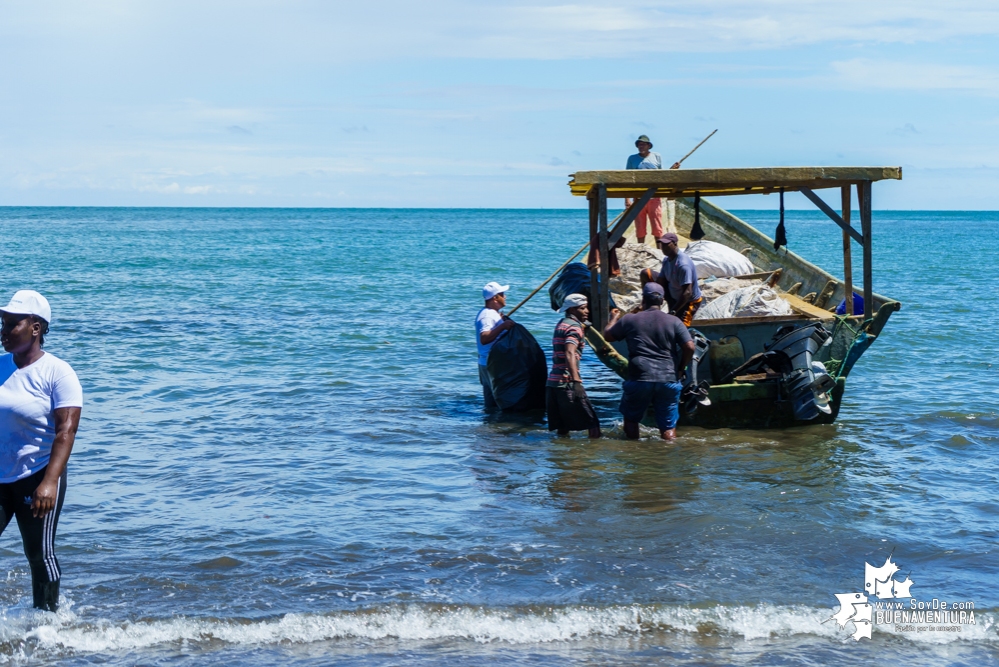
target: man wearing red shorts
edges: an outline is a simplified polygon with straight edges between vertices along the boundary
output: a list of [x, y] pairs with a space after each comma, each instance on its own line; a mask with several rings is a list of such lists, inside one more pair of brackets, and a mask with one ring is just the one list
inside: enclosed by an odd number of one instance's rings
[[[637, 240], [640, 244], [644, 243], [647, 227], [651, 225], [653, 237], [658, 239], [664, 232], [662, 224], [663, 214], [662, 200], [654, 196], [638, 215], [635, 222]], [[659, 153], [650, 152], [653, 145], [648, 136], [642, 135], [634, 142], [639, 153], [629, 156], [625, 169], [662, 169], [662, 159]], [[669, 169], [679, 169], [679, 163], [674, 163]], [[625, 205], [630, 206], [632, 201], [626, 198]]]

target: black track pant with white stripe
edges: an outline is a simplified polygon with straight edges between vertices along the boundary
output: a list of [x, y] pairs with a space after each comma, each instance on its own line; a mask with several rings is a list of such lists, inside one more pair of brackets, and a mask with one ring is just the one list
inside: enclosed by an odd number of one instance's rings
[[59, 517], [63, 505], [66, 489], [66, 472], [64, 471], [58, 482], [56, 507], [43, 518], [34, 518], [31, 507], [32, 495], [44, 477], [47, 468], [28, 477], [12, 483], [0, 484], [0, 535], [15, 516], [31, 571], [33, 587], [34, 607], [56, 611], [61, 573], [55, 553], [54, 540]]

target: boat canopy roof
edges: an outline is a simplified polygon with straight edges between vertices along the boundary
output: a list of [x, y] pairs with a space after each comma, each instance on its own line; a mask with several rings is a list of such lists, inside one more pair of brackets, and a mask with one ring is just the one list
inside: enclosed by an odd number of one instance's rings
[[649, 188], [655, 188], [655, 197], [671, 197], [714, 196], [748, 194], [767, 194], [783, 190], [788, 192], [806, 189], [812, 190], [841, 187], [867, 182], [889, 179], [902, 180], [902, 167], [779, 167], [712, 169], [653, 169], [581, 171], [571, 175], [569, 186], [573, 195], [586, 196], [594, 185], [602, 184], [606, 186], [606, 196], [614, 198], [640, 198]]

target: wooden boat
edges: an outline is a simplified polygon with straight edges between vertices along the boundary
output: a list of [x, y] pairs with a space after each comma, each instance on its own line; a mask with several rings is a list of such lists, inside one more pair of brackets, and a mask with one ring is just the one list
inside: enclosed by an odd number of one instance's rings
[[[598, 171], [576, 172], [569, 184], [572, 194], [589, 198], [590, 238], [598, 239], [599, 267], [591, 270], [591, 325], [586, 334], [600, 360], [622, 377], [626, 377], [626, 346], [606, 343], [599, 332], [608, 320], [610, 302], [608, 249], [632, 229], [634, 219], [652, 196], [676, 199], [676, 227], [683, 247], [697, 219], [707, 238], [742, 252], [790, 305], [794, 315], [695, 320], [692, 327], [707, 339], [707, 351], [697, 364], [697, 380], [707, 380], [710, 405], [701, 405], [690, 414], [681, 410], [681, 423], [709, 427], [763, 428], [833, 422], [838, 416], [849, 373], [864, 352], [881, 333], [889, 318], [902, 304], [872, 291], [871, 185], [875, 181], [901, 178], [901, 167], [792, 167], [784, 168]], [[844, 278], [837, 278], [787, 249], [774, 250], [773, 240], [729, 212], [700, 198], [795, 191], [804, 194], [840, 228], [844, 260]], [[832, 339], [815, 352], [813, 360], [823, 363], [829, 376], [821, 394], [823, 410], [808, 419], [801, 419], [788, 378], [766, 366], [751, 368], [774, 342], [777, 332], [818, 326]], [[852, 246], [855, 241], [861, 246], [864, 313], [852, 314], [853, 300], [845, 297], [853, 293]], [[634, 198], [634, 202], [611, 229], [607, 224], [607, 198]], [[832, 188], [840, 197], [842, 213], [837, 213], [814, 192]], [[851, 190], [856, 188], [860, 214], [860, 230], [851, 225]], [[845, 298], [848, 310], [845, 316], [836, 316], [833, 311]]]

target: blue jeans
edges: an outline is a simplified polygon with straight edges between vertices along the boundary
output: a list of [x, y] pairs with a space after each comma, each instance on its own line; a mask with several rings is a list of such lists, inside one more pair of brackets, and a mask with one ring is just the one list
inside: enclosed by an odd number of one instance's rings
[[681, 382], [648, 382], [627, 380], [623, 384], [623, 393], [620, 407], [620, 411], [626, 421], [635, 422], [640, 422], [645, 415], [650, 403], [653, 405], [657, 427], [662, 431], [675, 428], [679, 417], [679, 399], [682, 388]]

